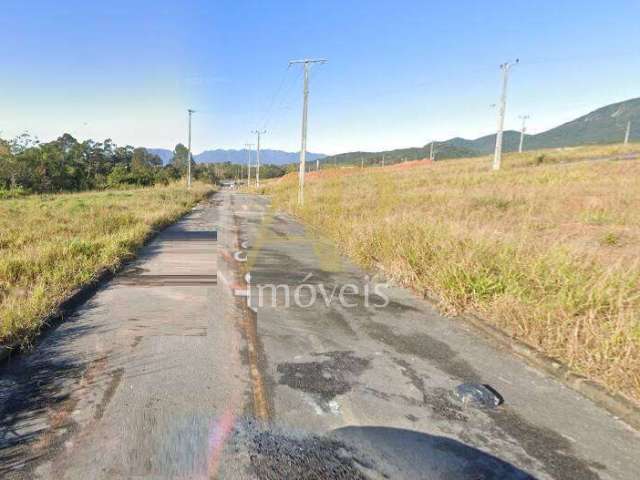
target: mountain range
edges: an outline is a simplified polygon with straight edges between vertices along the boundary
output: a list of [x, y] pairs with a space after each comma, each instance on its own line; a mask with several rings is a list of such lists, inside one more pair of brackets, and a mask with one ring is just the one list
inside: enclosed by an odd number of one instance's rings
[[[193, 156], [195, 163], [219, 163], [230, 162], [236, 164], [245, 164], [250, 153], [253, 163], [255, 160], [255, 150], [250, 151], [245, 149], [236, 150], [230, 149], [216, 149], [214, 150], [206, 150]], [[295, 152], [287, 152], [279, 150], [261, 149], [260, 154], [261, 164], [284, 165], [298, 162], [299, 157], [299, 153]], [[167, 149], [153, 148], [149, 148], [148, 151], [159, 156], [165, 164], [169, 163], [173, 156], [173, 152]], [[306, 159], [312, 161], [325, 157], [325, 155], [316, 153], [307, 152]]]
[[[640, 98], [635, 98], [605, 106], [573, 120], [535, 135], [524, 135], [524, 150], [596, 144], [621, 143], [624, 139], [628, 122], [631, 122], [630, 141], [640, 140]], [[429, 158], [431, 143], [420, 147], [409, 148], [378, 152], [352, 152], [326, 157], [321, 161], [328, 163], [380, 163], [384, 154], [385, 162], [392, 163], [400, 161]], [[473, 139], [457, 137], [444, 141], [435, 143], [436, 159], [455, 158], [485, 155], [494, 151], [496, 134], [492, 134]], [[520, 139], [520, 132], [506, 129], [503, 133], [503, 152], [517, 151]]]
[[[535, 135], [524, 135], [524, 150], [574, 146], [592, 144], [618, 143], [623, 141], [628, 122], [631, 122], [630, 140], [640, 140], [640, 98], [635, 98], [605, 106], [573, 120]], [[383, 160], [388, 163], [429, 158], [431, 143], [424, 146], [375, 152], [348, 152], [330, 156], [314, 153], [307, 153], [307, 159], [312, 162], [320, 158], [322, 163], [379, 163]], [[433, 144], [437, 159], [468, 157], [485, 155], [494, 151], [496, 134], [491, 134], [474, 139], [456, 137]], [[204, 151], [194, 156], [194, 160], [199, 163], [245, 163], [248, 156], [248, 150], [232, 150], [217, 149]], [[261, 162], [265, 164], [284, 165], [298, 162], [298, 153], [266, 149], [261, 151]], [[520, 139], [520, 132], [506, 129], [503, 133], [503, 152], [517, 151]], [[160, 156], [165, 164], [171, 160], [173, 153], [167, 149], [152, 149], [147, 150]], [[256, 152], [251, 151], [252, 160]]]

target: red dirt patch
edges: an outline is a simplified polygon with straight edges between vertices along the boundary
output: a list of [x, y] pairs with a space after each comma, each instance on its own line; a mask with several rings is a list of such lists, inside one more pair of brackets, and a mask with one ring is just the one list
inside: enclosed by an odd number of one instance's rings
[[386, 168], [397, 170], [401, 170], [413, 168], [423, 166], [432, 165], [434, 162], [429, 159], [424, 159], [420, 160], [417, 160], [398, 163], [390, 165]]
[[[337, 167], [329, 168], [318, 171], [307, 172], [305, 176], [305, 180], [311, 180], [331, 178], [341, 176], [357, 174], [374, 167], [366, 167], [364, 170], [357, 166], [345, 166], [343, 167]], [[393, 164], [382, 167], [379, 166], [374, 168], [381, 168], [387, 170], [401, 170], [432, 165], [434, 162], [429, 159], [423, 159], [421, 160], [417, 160], [398, 163]], [[297, 177], [298, 173], [296, 172], [291, 172], [278, 179], [278, 182], [285, 181], [290, 178]]]

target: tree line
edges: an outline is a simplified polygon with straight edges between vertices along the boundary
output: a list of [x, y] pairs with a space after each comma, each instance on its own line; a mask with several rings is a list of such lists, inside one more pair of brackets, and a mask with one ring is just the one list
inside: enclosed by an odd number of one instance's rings
[[[25, 134], [10, 140], [0, 139], [0, 191], [7, 191], [27, 193], [49, 193], [138, 186], [150, 186], [156, 184], [167, 184], [185, 177], [188, 165], [188, 149], [182, 144], [176, 145], [169, 163], [164, 166], [161, 158], [142, 147], [118, 146], [110, 139], [99, 142], [88, 140], [80, 142], [70, 134], [66, 133], [55, 140], [43, 143]], [[229, 163], [221, 164], [197, 164], [191, 160], [193, 178], [215, 183], [223, 179], [246, 178], [246, 170], [244, 166]], [[284, 175], [284, 168], [275, 166], [262, 166], [260, 175], [265, 178]]]

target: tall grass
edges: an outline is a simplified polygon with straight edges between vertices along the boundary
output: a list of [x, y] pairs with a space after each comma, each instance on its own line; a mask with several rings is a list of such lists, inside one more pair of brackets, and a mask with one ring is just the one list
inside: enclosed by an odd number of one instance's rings
[[[567, 364], [576, 371], [640, 400], [640, 162], [636, 160], [615, 161], [639, 150], [638, 146], [606, 146], [533, 152], [506, 155], [501, 172], [491, 172], [489, 157], [438, 162], [409, 168], [343, 168], [341, 175], [328, 171], [307, 181], [304, 208], [296, 206], [297, 179], [293, 175], [264, 187], [277, 208], [288, 210], [336, 240], [341, 249], [366, 267], [380, 266], [395, 279], [421, 293], [433, 292], [442, 299], [442, 308], [450, 313], [473, 311], [501, 329]], [[592, 161], [603, 156], [609, 160]]]
[[103, 268], [114, 269], [125, 260], [130, 258], [151, 232], [175, 221], [210, 191], [211, 187], [201, 184], [197, 184], [189, 191], [180, 186], [156, 187], [132, 190], [68, 194], [34, 195], [21, 198], [0, 200], [0, 344], [18, 341], [27, 342], [40, 327], [43, 318], [55, 310], [58, 304], [75, 288], [89, 281]]

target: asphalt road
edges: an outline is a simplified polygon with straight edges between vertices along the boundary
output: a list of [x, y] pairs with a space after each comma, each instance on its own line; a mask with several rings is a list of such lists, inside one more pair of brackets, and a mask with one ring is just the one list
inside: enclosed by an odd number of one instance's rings
[[[0, 479], [199, 478], [318, 479], [331, 478], [484, 479], [495, 478], [590, 479], [640, 479], [640, 435], [586, 399], [495, 346], [463, 321], [440, 316], [429, 304], [405, 290], [384, 285], [384, 279], [370, 278], [338, 254], [333, 246], [286, 215], [273, 213], [265, 198], [222, 192], [160, 235], [142, 251], [140, 257], [60, 325], [48, 332], [31, 352], [15, 356], [0, 367]], [[461, 383], [489, 384], [505, 401], [492, 410], [460, 402], [453, 393]]]

